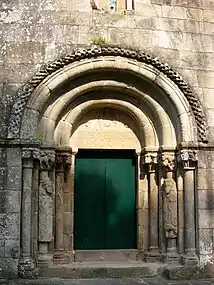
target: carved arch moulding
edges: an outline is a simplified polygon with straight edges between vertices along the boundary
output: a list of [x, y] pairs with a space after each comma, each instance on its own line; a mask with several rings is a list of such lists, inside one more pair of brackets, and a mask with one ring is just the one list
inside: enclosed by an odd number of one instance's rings
[[75, 49], [68, 55], [60, 58], [46, 65], [33, 76], [24, 86], [19, 89], [17, 98], [15, 103], [14, 103], [9, 121], [8, 132], [8, 138], [13, 139], [20, 137], [20, 131], [21, 123], [25, 108], [29, 98], [37, 86], [46, 78], [62, 68], [72, 63], [85, 59], [91, 59], [103, 56], [117, 56], [138, 61], [139, 62], [144, 63], [151, 66], [163, 74], [173, 82], [181, 91], [187, 100], [194, 116], [197, 128], [198, 141], [203, 142], [207, 142], [207, 125], [204, 113], [201, 104], [191, 89], [178, 73], [171, 69], [169, 65], [162, 62], [159, 58], [153, 57], [143, 52], [136, 51], [136, 50], [119, 47], [109, 46], [91, 46], [91, 47], [80, 49]]

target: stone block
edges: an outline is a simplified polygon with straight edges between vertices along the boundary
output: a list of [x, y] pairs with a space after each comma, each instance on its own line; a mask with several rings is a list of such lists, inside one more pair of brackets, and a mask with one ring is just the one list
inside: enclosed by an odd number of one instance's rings
[[158, 19], [153, 17], [143, 17], [139, 16], [135, 15], [137, 16], [127, 16], [127, 24], [129, 28], [136, 28], [149, 29], [153, 30], [157, 29], [158, 25]]
[[50, 42], [63, 43], [76, 43], [78, 42], [79, 32], [79, 28], [78, 26], [68, 25], [52, 25], [49, 24], [45, 25], [38, 25], [34, 27], [35, 31], [32, 33], [33, 37], [32, 40], [37, 42], [46, 43]]
[[6, 175], [6, 178], [4, 188], [10, 190], [15, 190], [20, 191], [21, 189], [22, 178], [21, 167], [8, 167]]
[[201, 9], [188, 8], [187, 11], [187, 17], [188, 19], [192, 19], [198, 21], [203, 21], [203, 10]]
[[83, 44], [89, 45], [92, 41], [94, 39], [101, 37], [107, 40], [108, 36], [108, 29], [107, 27], [99, 26], [80, 26], [79, 29], [79, 38], [78, 43], [82, 45]]
[[198, 210], [199, 218], [199, 227], [200, 229], [204, 228], [206, 229], [211, 228], [209, 229], [214, 228], [214, 209], [208, 210], [203, 210], [205, 209], [201, 210], [202, 209]]
[[202, 29], [202, 27], [199, 21], [191, 20], [172, 19], [170, 18], [159, 18], [158, 21], [158, 27], [160, 30], [167, 31], [188, 32], [193, 33], [200, 32]]
[[197, 71], [191, 69], [185, 68], [177, 68], [177, 71], [182, 77], [189, 85], [190, 86], [198, 87], [198, 84]]
[[173, 5], [174, 6], [167, 6], [163, 5], [162, 7], [162, 11], [163, 17], [171, 18], [186, 19], [187, 19], [187, 12], [186, 8], [182, 7], [177, 7]]
[[36, 134], [37, 124], [39, 116], [39, 112], [35, 110], [31, 109], [26, 109], [24, 113], [23, 120], [25, 122], [22, 126], [21, 133], [21, 138], [25, 139], [36, 138]]
[[208, 10], [204, 9], [203, 11], [204, 15], [204, 21], [207, 22], [213, 22], [214, 24], [214, 11], [212, 10]]
[[[29, 34], [30, 36], [33, 30], [34, 29], [30, 26], [29, 25], [28, 29], [24, 29], [23, 25], [22, 25], [18, 23], [14, 23], [12, 24], [3, 24], [1, 28], [2, 28], [3, 32], [2, 37], [3, 42], [25, 42], [27, 38], [28, 39], [30, 40], [29, 38]], [[18, 31], [20, 32], [17, 32]]]
[[7, 78], [8, 83], [22, 84], [31, 78], [35, 73], [38, 66], [24, 63], [16, 64], [10, 63], [12, 64], [7, 64], [5, 67], [5, 78]]
[[0, 268], [2, 269], [1, 272], [1, 276], [4, 278], [8, 278], [10, 279], [19, 277], [18, 276], [18, 259], [8, 258], [0, 258]]
[[196, 266], [184, 266], [173, 264], [169, 265], [164, 269], [164, 276], [171, 280], [183, 280], [198, 279], [199, 277], [199, 268]]
[[211, 72], [205, 71], [198, 71], [198, 77], [199, 87], [206, 88], [214, 88], [214, 72], [212, 71], [213, 72], [209, 71]]
[[203, 88], [203, 102], [204, 106], [208, 108], [213, 108], [214, 110], [214, 87], [213, 89]]
[[12, 213], [3, 214], [5, 213], [0, 213], [0, 236], [5, 238], [6, 239], [19, 239], [20, 235], [20, 214], [16, 213]]
[[206, 110], [208, 125], [210, 126], [214, 126], [214, 109], [208, 109]]
[[5, 255], [5, 240], [4, 239], [0, 239], [0, 258], [4, 257]]
[[21, 191], [20, 191], [1, 190], [0, 191], [0, 212], [5, 213], [18, 213], [20, 212], [21, 204]]
[[[209, 169], [214, 168], [214, 152], [212, 151], [198, 151], [198, 168], [201, 169], [207, 169], [207, 174], [210, 174], [208, 170], [209, 168], [211, 168]], [[208, 189], [207, 187], [205, 188], [201, 188], [204, 189]], [[204, 175], [206, 175], [205, 172]]]
[[147, 5], [141, 1], [136, 1], [135, 4], [135, 8], [136, 14], [141, 16], [144, 17], [162, 17], [162, 13], [161, 6], [157, 5]]
[[7, 44], [6, 53], [6, 63], [20, 63], [35, 64], [42, 63], [44, 60], [44, 49], [42, 44], [38, 42], [28, 42], [16, 43], [12, 42]]
[[8, 148], [7, 151], [7, 164], [8, 166], [12, 166], [21, 167], [22, 163], [21, 156], [21, 149], [17, 148]]
[[170, 5], [179, 6], [183, 6], [187, 5], [187, 0], [151, 0], [151, 4], [165, 5], [169, 5], [170, 7]]
[[153, 34], [153, 45], [157, 47], [167, 48], [174, 49], [183, 49], [183, 34], [180, 32], [176, 32], [158, 31], [154, 31]]
[[211, 190], [199, 190], [198, 193], [198, 208], [201, 209], [205, 209], [209, 210], [214, 209], [214, 189], [209, 189]]
[[214, 190], [214, 178], [213, 180], [214, 175], [214, 171], [213, 169], [209, 169], [203, 168], [205, 169], [198, 169], [197, 178], [198, 184], [197, 186], [199, 190], [208, 190], [206, 189]]
[[212, 36], [208, 35], [196, 34], [192, 34], [193, 45], [193, 49], [196, 51], [201, 52], [213, 52], [213, 41]]
[[[127, 27], [127, 25], [129, 21], [131, 22], [133, 17], [137, 17], [136, 16], [124, 15], [119, 14], [94, 12], [90, 18], [90, 24], [91, 26], [108, 27], [123, 28]], [[81, 23], [82, 27], [84, 24]]]
[[212, 254], [213, 252], [213, 229], [199, 229], [199, 248], [200, 254], [205, 254], [203, 255]]
[[129, 46], [132, 45], [138, 47], [144, 46], [144, 49], [153, 47], [152, 46], [152, 32], [151, 30], [133, 29], [129, 29], [127, 28], [126, 30], [122, 29], [109, 28], [108, 31], [108, 41], [111, 45], [111, 43]]
[[214, 23], [204, 22], [203, 23], [203, 30], [202, 30], [204, 34], [214, 35]]
[[64, 247], [70, 251], [72, 251], [73, 247], [73, 236], [71, 235], [63, 235], [63, 241]]
[[69, 212], [65, 213], [63, 215], [63, 226], [64, 224], [63, 231], [64, 235], [71, 235], [73, 231], [73, 213]]
[[5, 257], [15, 259], [19, 258], [20, 252], [20, 241], [19, 239], [17, 240], [5, 240]]

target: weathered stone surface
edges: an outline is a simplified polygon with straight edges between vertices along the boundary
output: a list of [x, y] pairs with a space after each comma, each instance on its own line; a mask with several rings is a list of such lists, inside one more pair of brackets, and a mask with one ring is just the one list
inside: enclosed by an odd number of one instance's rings
[[0, 190], [0, 211], [3, 213], [19, 213], [21, 208], [21, 193], [20, 191]]

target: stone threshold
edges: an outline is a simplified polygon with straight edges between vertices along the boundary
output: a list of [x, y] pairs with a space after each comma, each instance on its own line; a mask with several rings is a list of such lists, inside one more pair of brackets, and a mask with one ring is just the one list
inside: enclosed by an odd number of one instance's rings
[[156, 276], [161, 275], [164, 267], [163, 263], [149, 263], [134, 261], [129, 262], [107, 262], [109, 263], [103, 262], [78, 262], [67, 264], [61, 264], [49, 265], [49, 267], [41, 268], [40, 267], [39, 274], [40, 277], [53, 277], [79, 279], [102, 278], [143, 278]]

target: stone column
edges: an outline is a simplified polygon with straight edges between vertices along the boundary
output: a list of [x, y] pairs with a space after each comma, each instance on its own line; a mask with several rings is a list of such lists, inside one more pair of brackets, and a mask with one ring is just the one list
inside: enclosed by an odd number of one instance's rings
[[64, 247], [64, 241], [63, 237], [64, 231], [64, 223], [63, 219], [64, 215], [64, 189], [65, 183], [66, 173], [71, 164], [71, 155], [68, 149], [69, 148], [59, 148], [61, 149], [57, 149], [56, 156], [56, 182], [55, 180], [56, 185], [55, 187], [56, 195], [55, 200], [56, 206], [55, 211], [56, 209], [55, 218], [55, 244], [54, 261], [58, 263], [67, 263], [68, 261], [68, 257], [65, 252]]
[[145, 169], [147, 169], [148, 183], [148, 195], [149, 217], [149, 221], [148, 246], [149, 246], [148, 251], [145, 255], [146, 255], [147, 262], [148, 261], [156, 261], [160, 258], [159, 247], [159, 233], [158, 212], [159, 209], [158, 196], [157, 171], [157, 152], [151, 152], [153, 151], [144, 153], [143, 158], [143, 164]]
[[21, 224], [21, 255], [18, 266], [18, 270], [20, 278], [34, 278], [38, 275], [36, 267], [35, 262], [32, 257], [32, 194], [33, 188], [32, 190], [33, 184], [33, 159], [39, 159], [39, 150], [31, 148], [23, 148], [22, 151], [22, 201]]
[[185, 253], [183, 257], [183, 263], [190, 265], [196, 265], [198, 262], [198, 258], [196, 252], [196, 223], [195, 214], [196, 216], [195, 207], [195, 170], [197, 163], [197, 152], [194, 150], [180, 150], [177, 157], [178, 163], [182, 165], [183, 170], [184, 202], [184, 237], [185, 243], [184, 247], [185, 249]]
[[39, 231], [38, 229], [39, 237], [39, 252], [38, 263], [41, 265], [47, 265], [52, 262], [53, 256], [49, 252], [49, 245], [52, 240], [53, 236], [53, 182], [51, 179], [51, 173], [53, 169], [55, 161], [55, 150], [48, 148], [43, 148], [41, 152], [40, 174], [39, 195]]
[[162, 198], [163, 216], [163, 224], [164, 234], [166, 245], [166, 259], [169, 259], [169, 261], [177, 261], [178, 259], [177, 243], [178, 231], [178, 227], [177, 214], [178, 216], [177, 207], [177, 187], [174, 179], [175, 173], [175, 158], [174, 153], [167, 152], [169, 153], [163, 153], [160, 157], [160, 164], [163, 169], [163, 182], [161, 188]]

